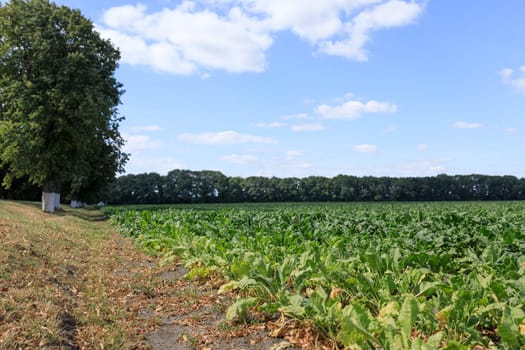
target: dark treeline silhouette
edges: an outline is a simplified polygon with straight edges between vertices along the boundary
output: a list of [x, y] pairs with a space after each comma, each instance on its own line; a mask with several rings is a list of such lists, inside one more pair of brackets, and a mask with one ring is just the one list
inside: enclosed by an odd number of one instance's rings
[[[19, 178], [13, 178], [8, 189], [2, 183], [7, 175], [7, 171], [5, 167], [0, 166], [0, 199], [36, 201], [40, 201], [42, 197], [42, 187], [34, 184], [31, 184], [27, 176]], [[74, 195], [75, 199], [90, 203], [96, 203], [102, 200], [107, 200], [109, 191], [116, 183], [106, 184], [110, 181], [103, 178], [92, 178], [91, 181], [84, 182], [86, 185], [79, 191], [75, 191]], [[61, 189], [64, 194], [62, 198], [63, 202], [67, 202], [74, 198], [71, 183], [64, 183]]]
[[119, 177], [113, 185], [107, 199], [110, 204], [163, 204], [186, 203], [224, 203], [247, 202], [308, 202], [331, 201], [426, 201], [489, 200], [525, 200], [525, 179], [512, 176], [463, 175], [439, 175], [431, 177], [407, 177], [403, 178], [385, 177], [361, 177], [341, 175], [331, 178], [316, 176], [301, 178], [271, 178], [254, 176], [245, 178], [237, 177], [228, 177], [217, 171], [172, 170], [165, 177], [156, 173], [132, 174]]
[[[0, 199], [19, 200], [39, 201], [41, 198], [42, 191], [40, 187], [33, 185], [29, 183], [27, 178], [22, 178], [18, 179], [14, 179], [9, 189], [7, 189], [3, 186], [0, 186]], [[2, 179], [2, 169], [0, 169], [0, 183]]]

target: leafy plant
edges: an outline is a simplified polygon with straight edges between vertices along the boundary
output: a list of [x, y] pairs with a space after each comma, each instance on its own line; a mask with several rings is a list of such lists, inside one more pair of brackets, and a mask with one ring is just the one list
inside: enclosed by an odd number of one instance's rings
[[220, 292], [236, 291], [240, 298], [228, 309], [227, 317], [235, 322], [247, 322], [249, 309], [257, 305], [260, 310], [309, 321], [318, 331], [342, 346], [367, 348], [402, 349], [469, 348], [480, 344], [487, 347], [491, 344], [511, 349], [523, 345], [525, 329], [525, 243], [525, 203], [446, 203], [309, 206], [272, 206], [240, 208], [218, 206], [147, 211], [116, 211], [111, 221], [124, 233], [133, 237], [149, 251], [173, 259], [178, 258], [192, 268], [193, 274], [206, 278], [210, 272], [222, 274], [229, 282], [221, 287]]

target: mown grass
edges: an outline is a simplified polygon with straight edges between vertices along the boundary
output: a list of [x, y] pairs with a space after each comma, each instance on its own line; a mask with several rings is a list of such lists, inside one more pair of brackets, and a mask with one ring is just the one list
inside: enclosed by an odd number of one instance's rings
[[152, 293], [163, 293], [161, 284], [153, 276], [155, 270], [150, 258], [137, 251], [131, 241], [114, 232], [107, 222], [86, 220], [101, 217], [101, 213], [89, 210], [66, 210], [57, 215], [43, 214], [33, 203], [19, 203], [0, 201], [0, 240], [2, 244], [0, 251], [0, 349], [46, 348], [51, 349], [134, 349], [147, 348], [144, 338], [145, 333], [156, 327], [156, 318], [143, 320], [136, 316], [147, 306]]

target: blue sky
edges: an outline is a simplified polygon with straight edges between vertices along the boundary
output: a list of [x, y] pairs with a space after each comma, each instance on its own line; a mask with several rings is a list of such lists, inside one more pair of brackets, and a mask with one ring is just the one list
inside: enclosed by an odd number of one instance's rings
[[131, 157], [126, 169], [128, 173], [157, 172], [164, 174], [173, 168], [218, 170], [230, 176], [334, 176], [338, 174], [388, 176], [419, 176], [472, 173], [525, 176], [525, 20], [525, 1], [391, 0], [209, 0], [181, 1], [157, 0], [138, 2], [123, 0], [61, 0], [56, 3], [79, 9], [96, 24], [97, 30], [121, 49], [122, 58], [117, 77], [126, 86], [120, 111], [127, 119], [121, 126]]

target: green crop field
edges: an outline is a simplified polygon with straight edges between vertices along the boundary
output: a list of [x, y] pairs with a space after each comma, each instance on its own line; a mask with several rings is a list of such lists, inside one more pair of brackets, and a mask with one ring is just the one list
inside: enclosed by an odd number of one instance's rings
[[522, 349], [525, 345], [525, 202], [490, 202], [483, 203], [353, 204], [212, 206], [161, 208], [154, 210], [122, 210], [113, 212], [112, 221], [121, 231], [133, 237], [149, 252], [163, 255], [166, 261], [181, 261], [191, 268], [189, 275], [197, 278], [219, 273], [227, 281], [218, 292], [236, 291], [238, 298], [228, 309], [227, 318], [233, 322], [250, 322], [253, 314], [283, 315], [309, 324], [340, 348], [363, 349], [454, 349], [491, 348]]

